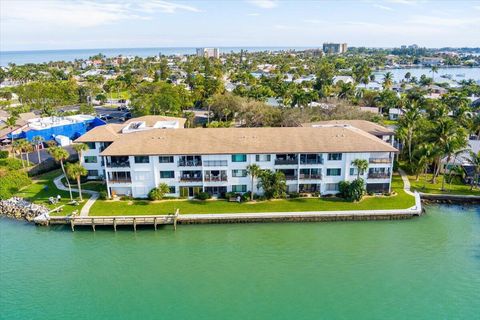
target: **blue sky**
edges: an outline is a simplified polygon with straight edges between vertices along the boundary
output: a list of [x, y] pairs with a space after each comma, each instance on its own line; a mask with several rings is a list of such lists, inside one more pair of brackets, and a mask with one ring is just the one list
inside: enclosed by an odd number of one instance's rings
[[0, 0], [0, 50], [78, 49], [83, 48], [235, 46], [299, 46], [318, 47], [325, 41], [346, 42], [352, 46], [389, 47], [415, 43], [429, 47], [454, 46], [480, 46], [480, 1], [427, 1], [423, 0], [345, 1], [289, 1], [261, 0], [229, 1], [119, 0], [115, 1], [55, 0]]

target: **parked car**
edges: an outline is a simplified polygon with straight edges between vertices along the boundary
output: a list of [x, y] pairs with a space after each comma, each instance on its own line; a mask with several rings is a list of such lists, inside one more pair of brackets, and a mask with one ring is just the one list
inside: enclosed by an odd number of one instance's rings
[[99, 116], [99, 120], [100, 119], [105, 121], [110, 120], [114, 118], [109, 114], [100, 114]]
[[121, 105], [117, 107], [117, 110], [120, 111], [129, 111], [132, 109], [128, 106], [124, 105]]

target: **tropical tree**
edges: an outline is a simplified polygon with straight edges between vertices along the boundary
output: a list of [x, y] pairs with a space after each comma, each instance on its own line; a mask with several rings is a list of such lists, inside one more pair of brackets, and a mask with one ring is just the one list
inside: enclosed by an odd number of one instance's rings
[[413, 162], [412, 161], [412, 145], [415, 132], [419, 124], [419, 120], [421, 119], [421, 115], [420, 110], [418, 106], [415, 102], [411, 101], [407, 105], [405, 109], [406, 110], [403, 116], [399, 120], [399, 125], [397, 129], [398, 134], [404, 137], [406, 141], [407, 145], [409, 163]]
[[254, 193], [254, 183], [255, 179], [259, 177], [262, 171], [260, 167], [256, 164], [251, 164], [247, 166], [247, 173], [250, 175], [251, 179], [251, 201], [253, 201]]
[[16, 127], [17, 121], [18, 118], [15, 116], [11, 116], [7, 118], [5, 122], [7, 127], [10, 129], [11, 138], [11, 142], [12, 154], [14, 154], [14, 146], [13, 139], [14, 141], [13, 134], [13, 129]]
[[75, 143], [74, 145], [73, 143], [73, 148], [77, 153], [79, 161], [81, 161], [82, 155], [83, 152], [89, 149], [87, 144], [83, 143]]
[[436, 73], [438, 73], [438, 67], [436, 66], [432, 66], [430, 72], [432, 73], [432, 77], [433, 81], [435, 81], [435, 77], [434, 79]]
[[471, 190], [473, 189], [475, 185], [478, 181], [479, 176], [480, 172], [480, 152], [476, 153], [470, 150], [470, 157], [465, 159], [467, 160], [467, 162], [472, 165], [474, 175], [472, 180], [471, 181]]
[[357, 169], [357, 179], [360, 179], [360, 175], [363, 175], [364, 173], [368, 168], [368, 161], [364, 159], [356, 159], [352, 161], [352, 165], [356, 167]]
[[383, 88], [386, 90], [390, 89], [392, 87], [393, 83], [393, 74], [390, 72], [388, 72], [384, 74], [383, 83]]
[[17, 140], [12, 143], [12, 152], [14, 155], [16, 151], [18, 151], [20, 156], [20, 159], [22, 163], [22, 167], [26, 167], [25, 166], [23, 155], [22, 144], [22, 140]]
[[73, 202], [73, 197], [71, 187], [71, 185], [66, 172], [65, 170], [64, 161], [65, 161], [69, 158], [69, 154], [68, 151], [61, 147], [55, 146], [54, 147], [50, 147], [48, 151], [49, 153], [55, 161], [60, 163], [62, 171], [66, 179], [67, 185], [69, 190], [70, 198]]
[[278, 171], [276, 172], [269, 170], [263, 170], [259, 176], [260, 181], [260, 185], [264, 191], [264, 195], [269, 199], [274, 198], [286, 198], [286, 192], [287, 188], [285, 176], [282, 172]]
[[69, 177], [73, 179], [76, 179], [77, 182], [80, 201], [83, 201], [81, 186], [81, 178], [82, 176], [86, 176], [88, 172], [86, 168], [81, 165], [80, 162], [76, 162], [78, 163], [68, 163], [66, 166], [66, 172]]
[[42, 136], [35, 136], [32, 138], [32, 142], [34, 143], [35, 148], [37, 152], [38, 163], [42, 162], [41, 161], [40, 149], [40, 145], [43, 143], [44, 139]]

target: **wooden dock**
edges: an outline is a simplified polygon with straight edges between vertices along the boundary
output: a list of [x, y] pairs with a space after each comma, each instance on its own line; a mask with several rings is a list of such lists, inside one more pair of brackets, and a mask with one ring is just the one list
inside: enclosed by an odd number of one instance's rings
[[81, 216], [53, 216], [43, 217], [43, 219], [36, 219], [34, 223], [45, 225], [70, 225], [73, 232], [76, 226], [90, 226], [94, 232], [97, 226], [111, 226], [115, 232], [118, 226], [132, 226], [134, 231], [136, 231], [137, 226], [148, 225], [152, 225], [156, 231], [158, 225], [173, 225], [176, 231], [177, 220], [179, 215], [179, 210], [173, 215], [148, 215], [126, 216], [89, 216], [85, 217]]

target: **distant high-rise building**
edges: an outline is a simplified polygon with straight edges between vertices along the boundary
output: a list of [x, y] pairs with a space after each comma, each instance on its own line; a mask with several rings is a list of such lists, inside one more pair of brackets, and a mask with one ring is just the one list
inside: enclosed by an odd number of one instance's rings
[[324, 43], [323, 46], [323, 51], [327, 54], [339, 54], [346, 53], [347, 51], [347, 43]]
[[196, 51], [197, 56], [200, 57], [210, 58], [211, 57], [215, 58], [219, 58], [219, 49], [217, 48], [197, 48]]

